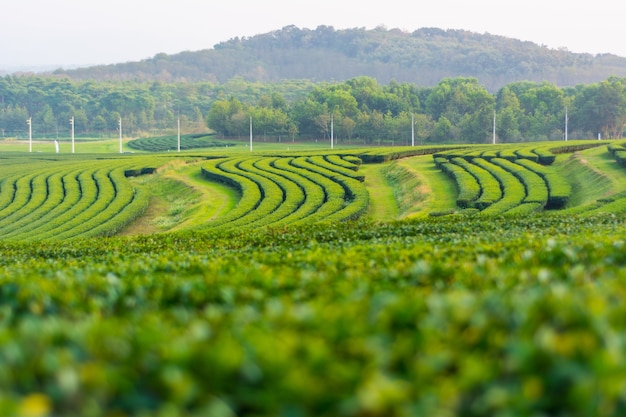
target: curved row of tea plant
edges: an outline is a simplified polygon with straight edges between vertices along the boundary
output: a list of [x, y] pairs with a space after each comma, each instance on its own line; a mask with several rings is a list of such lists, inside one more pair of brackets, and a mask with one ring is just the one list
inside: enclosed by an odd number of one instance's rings
[[466, 209], [471, 208], [473, 202], [479, 198], [481, 194], [481, 187], [476, 177], [472, 175], [465, 169], [459, 165], [448, 162], [448, 160], [444, 158], [436, 158], [435, 162], [440, 169], [450, 177], [451, 177], [457, 186], [458, 192], [456, 203], [459, 208]]
[[519, 178], [495, 163], [499, 158], [494, 158], [489, 161], [482, 158], [477, 158], [473, 160], [474, 164], [479, 166], [492, 175], [497, 182], [502, 194], [501, 198], [482, 211], [482, 214], [497, 214], [506, 213], [515, 208], [521, 205], [523, 200], [529, 195], [526, 188]]
[[[528, 213], [543, 209], [559, 209], [565, 207], [571, 195], [571, 188], [567, 180], [546, 164], [551, 164], [554, 160], [545, 148], [529, 148], [515, 149], [508, 147], [502, 149], [454, 150], [433, 154], [435, 165], [451, 176], [456, 183], [459, 193], [456, 204], [461, 208], [474, 208], [482, 211], [486, 214], [500, 214], [504, 213], [519, 214]], [[450, 164], [460, 166], [465, 172], [450, 168]], [[539, 155], [543, 155], [543, 165], [538, 161], [542, 160]], [[542, 153], [536, 150], [543, 149]]]
[[565, 207], [568, 202], [571, 195], [571, 187], [565, 178], [555, 171], [550, 168], [539, 164], [527, 159], [519, 159], [516, 163], [537, 174], [545, 181], [548, 191], [548, 199], [546, 204], [546, 208], [551, 209], [560, 209]]
[[[149, 152], [163, 152], [176, 151], [178, 148], [178, 135], [168, 135], [170, 136], [151, 137], [135, 139], [128, 142], [128, 146], [132, 149]], [[180, 150], [207, 148], [219, 148], [233, 146], [229, 143], [216, 141], [214, 135], [204, 134], [187, 134], [180, 137]]]
[[528, 159], [543, 165], [550, 165], [555, 161], [556, 156], [549, 148], [544, 145], [540, 146], [532, 145], [518, 146], [520, 145], [495, 145], [495, 150], [493, 145], [482, 145], [478, 146], [466, 147], [443, 151], [435, 153], [434, 157], [444, 157], [448, 159], [459, 157], [470, 160], [474, 158], [482, 158], [488, 160], [495, 158], [500, 158], [512, 161], [519, 159]]
[[149, 197], [148, 192], [131, 187], [124, 172], [137, 166], [137, 162], [122, 159], [118, 160], [99, 160], [79, 161], [67, 159], [38, 161], [30, 159], [23, 161], [23, 165], [14, 165], [10, 167], [11, 174], [7, 175], [8, 167], [0, 171], [0, 238], [4, 240], [64, 240], [72, 238], [115, 234], [137, 217], [147, 206]]
[[620, 165], [626, 167], [626, 147], [621, 143], [615, 143], [607, 145], [607, 148], [609, 152], [615, 159]]
[[337, 221], [358, 218], [368, 207], [368, 194], [362, 182], [363, 176], [358, 175], [355, 170], [359, 167], [348, 159], [318, 156], [272, 157], [243, 157], [211, 160], [203, 164], [202, 173], [205, 178], [231, 186], [239, 192], [240, 200], [236, 207], [224, 215], [207, 223], [210, 228], [222, 228], [272, 226], [323, 221]]
[[[617, 213], [626, 213], [626, 191], [622, 191], [599, 199], [587, 209], [582, 212], [581, 216], [591, 216], [606, 212]], [[626, 167], [626, 143], [622, 141], [614, 142], [607, 145], [607, 150], [610, 156], [614, 159], [616, 163], [622, 167]]]
[[500, 184], [496, 178], [491, 172], [477, 164], [474, 161], [481, 158], [473, 158], [470, 163], [466, 158], [456, 157], [449, 160], [454, 164], [458, 165], [467, 171], [472, 176], [476, 179], [480, 187], [480, 194], [476, 200], [472, 202], [472, 207], [483, 210], [490, 206], [501, 199], [503, 194]]

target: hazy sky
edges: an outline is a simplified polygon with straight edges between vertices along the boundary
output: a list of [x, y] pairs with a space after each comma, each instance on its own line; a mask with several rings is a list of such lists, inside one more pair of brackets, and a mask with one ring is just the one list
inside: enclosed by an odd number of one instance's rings
[[527, 40], [554, 48], [565, 47], [574, 52], [602, 53], [609, 52], [626, 57], [626, 2], [622, 0], [577, 1], [573, 0], [437, 0], [426, 1], [388, 0], [374, 2], [366, 0], [116, 0], [2, 0], [0, 8], [0, 70], [27, 67], [70, 66], [115, 63], [145, 59], [161, 52], [170, 53], [211, 48], [218, 43], [236, 37], [251, 36], [276, 30], [288, 25], [311, 29], [323, 24], [338, 29], [361, 27], [369, 29], [379, 26], [402, 29], [410, 32], [422, 27], [438, 27], [444, 29], [461, 29]]

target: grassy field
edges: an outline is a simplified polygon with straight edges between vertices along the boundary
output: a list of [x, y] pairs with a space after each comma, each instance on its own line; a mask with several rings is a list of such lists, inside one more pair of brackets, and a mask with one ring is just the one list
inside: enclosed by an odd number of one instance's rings
[[23, 152], [23, 144], [0, 143], [0, 414], [11, 416], [357, 416], [620, 416], [626, 414], [626, 250], [626, 171], [604, 145], [549, 143], [484, 147], [329, 149], [327, 145], [259, 144], [252, 153], [244, 147], [156, 154], [116, 152], [116, 141], [91, 142], [71, 156], [63, 143], [60, 151]]
[[[83, 138], [75, 140], [74, 147], [75, 153], [119, 153], [119, 139], [112, 139], [104, 140], [97, 138], [92, 138], [84, 139]], [[0, 152], [20, 152], [29, 153], [29, 144], [28, 140], [5, 140], [0, 142]], [[56, 147], [53, 139], [48, 140], [33, 140], [32, 145], [32, 153], [56, 153]], [[59, 153], [71, 153], [71, 141], [68, 139], [62, 139], [58, 141], [59, 149]], [[123, 146], [124, 151], [128, 151], [128, 148]]]
[[152, 176], [143, 176], [131, 181], [135, 186], [150, 189], [154, 195], [149, 208], [143, 217], [124, 231], [123, 235], [147, 234], [196, 227], [203, 223], [231, 210], [237, 203], [238, 195], [234, 190], [221, 184], [209, 183], [202, 179], [197, 162], [175, 161], [164, 167], [159, 173]]
[[[261, 152], [266, 151], [279, 151], [283, 152], [309, 150], [319, 150], [330, 149], [330, 144], [327, 142], [273, 142], [253, 141], [253, 150]], [[119, 153], [119, 139], [83, 138], [75, 139], [75, 153]], [[0, 152], [28, 152], [29, 148], [29, 144], [28, 140], [7, 139], [0, 142]], [[38, 153], [56, 153], [54, 139], [38, 140], [33, 139], [33, 152]], [[249, 152], [249, 140], [243, 139], [223, 140], [224, 143], [236, 145], [228, 150], [230, 152]], [[58, 139], [60, 153], [71, 153], [71, 141], [67, 138]], [[128, 147], [127, 143], [132, 139], [123, 137], [123, 152], [142, 153], [142, 152]], [[334, 149], [353, 149], [358, 146], [336, 145]], [[224, 149], [206, 149], [202, 150], [203, 153], [210, 152], [219, 152]], [[193, 152], [193, 150], [189, 150], [183, 152]]]

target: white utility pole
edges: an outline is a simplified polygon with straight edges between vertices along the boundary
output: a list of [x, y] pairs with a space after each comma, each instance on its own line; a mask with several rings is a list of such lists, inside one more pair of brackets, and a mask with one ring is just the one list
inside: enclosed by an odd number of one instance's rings
[[32, 119], [30, 116], [27, 120], [27, 122], [29, 129], [29, 152], [32, 152]]
[[411, 117], [411, 146], [415, 146], [415, 139], [414, 122], [414, 115], [412, 112]]
[[71, 128], [71, 152], [74, 153], [75, 153], [75, 134], [74, 121], [74, 117], [72, 116], [70, 120]]
[[252, 118], [250, 115], [250, 143], [249, 148], [250, 146], [250, 152], [252, 152], [253, 148], [253, 141], [252, 124]]
[[177, 149], [179, 153], [181, 149], [181, 144], [180, 127], [180, 116], [177, 121]]
[[493, 125], [493, 135], [492, 142], [495, 146], [496, 142], [496, 110], [494, 110]]
[[565, 142], [567, 142], [567, 124], [568, 120], [567, 113], [567, 107], [565, 107]]
[[122, 118], [120, 117], [118, 121], [119, 139], [119, 151], [121, 155], [123, 152], [122, 132]]
[[331, 150], [334, 149], [334, 119], [332, 113], [331, 116], [331, 131], [330, 140]]

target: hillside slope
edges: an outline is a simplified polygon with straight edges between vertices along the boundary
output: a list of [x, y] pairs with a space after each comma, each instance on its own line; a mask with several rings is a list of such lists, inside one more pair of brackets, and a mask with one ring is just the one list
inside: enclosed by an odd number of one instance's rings
[[[626, 345], [626, 197], [622, 191], [604, 199], [599, 211], [485, 215], [475, 211], [397, 221], [343, 220], [318, 216], [315, 222], [266, 227], [257, 226], [288, 206], [288, 180], [296, 181], [295, 194], [313, 196], [313, 185], [344, 178], [361, 175], [357, 157], [341, 157], [342, 150], [256, 151], [231, 149], [220, 158], [218, 153], [108, 154], [5, 153], [0, 168], [0, 220], [6, 228], [19, 227], [26, 233], [52, 219], [61, 228], [86, 226], [84, 214], [102, 209], [112, 214], [118, 192], [131, 189], [125, 177], [114, 187], [100, 187], [119, 170], [142, 189], [171, 198], [169, 218], [186, 211], [196, 200], [212, 206], [216, 200], [201, 192], [192, 171], [219, 169], [212, 178], [237, 178], [242, 190], [240, 203], [220, 219], [230, 216], [232, 228], [196, 227], [140, 236], [106, 237], [94, 234], [70, 239], [50, 231], [51, 240], [10, 241], [0, 233], [0, 401], [1, 416], [339, 416], [343, 417], [450, 416], [523, 416], [620, 417], [625, 415]], [[602, 174], [626, 186], [626, 148], [617, 141], [587, 152], [587, 144], [558, 142], [523, 145], [450, 147], [413, 166], [418, 176], [438, 164], [480, 165], [502, 179], [503, 201], [509, 190], [529, 194], [538, 187], [508, 187], [502, 167], [507, 167], [529, 186], [533, 177], [522, 173], [521, 159], [555, 173], [551, 165], [567, 165], [567, 174], [577, 171], [581, 189], [590, 188]], [[366, 164], [388, 166], [423, 156], [426, 147], [348, 149]], [[256, 184], [256, 198], [268, 197], [234, 218], [246, 198], [243, 183]], [[283, 186], [283, 204], [266, 216], [269, 199]], [[319, 200], [327, 203], [353, 187], [346, 183]], [[408, 164], [386, 177], [407, 180]], [[46, 217], [43, 212], [65, 198], [66, 202]], [[398, 199], [378, 192], [373, 199]], [[334, 207], [350, 207], [350, 197]], [[212, 223], [210, 210], [199, 215]], [[85, 179], [80, 187], [69, 187], [76, 180]], [[79, 192], [90, 196], [75, 202]]]
[[488, 34], [480, 34], [462, 30], [444, 30], [433, 28], [423, 28], [410, 33], [396, 29], [379, 28], [368, 30], [361, 28], [339, 30], [323, 25], [313, 30], [288, 26], [279, 30], [247, 38], [235, 38], [216, 45], [211, 49], [172, 55], [160, 54], [142, 61], [70, 70], [59, 69], [55, 74], [64, 74], [76, 79], [112, 79], [178, 81], [207, 81], [221, 83], [238, 76], [251, 81], [269, 82], [287, 79], [307, 79], [317, 81], [340, 81], [363, 75], [374, 77], [383, 84], [393, 80], [432, 86], [444, 77], [473, 76], [492, 91], [508, 83], [521, 80], [552, 82], [562, 87], [599, 81], [613, 75], [626, 77], [626, 58], [608, 54], [597, 55], [572, 53], [563, 49], [552, 49], [529, 42]]

